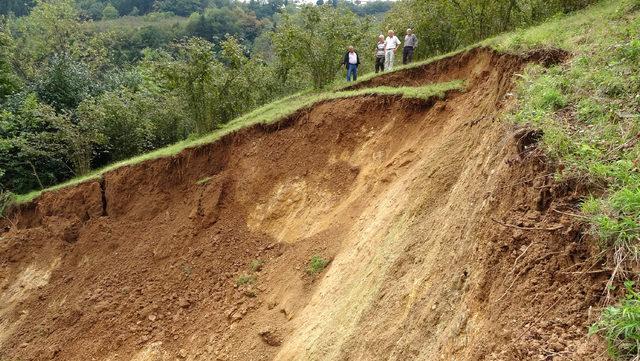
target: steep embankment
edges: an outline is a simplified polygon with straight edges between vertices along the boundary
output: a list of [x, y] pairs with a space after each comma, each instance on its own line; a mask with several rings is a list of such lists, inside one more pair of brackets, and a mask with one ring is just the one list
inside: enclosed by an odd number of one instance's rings
[[[124, 167], [106, 174], [103, 180], [45, 194], [12, 214], [0, 241], [0, 360], [172, 360], [177, 357], [192, 360], [445, 360], [602, 359], [602, 346], [586, 338], [589, 308], [599, 302], [605, 276], [588, 272], [590, 251], [582, 236], [582, 226], [559, 211], [575, 201], [576, 188], [554, 184], [543, 158], [535, 148], [535, 133], [513, 129], [500, 118], [509, 108], [513, 74], [548, 51], [521, 57], [478, 49], [419, 68], [374, 79], [375, 84], [398, 85], [406, 75], [414, 82], [466, 79], [467, 91], [451, 93], [443, 100], [422, 101], [372, 96], [326, 101], [272, 125], [258, 125], [227, 136], [216, 143], [185, 151], [176, 156]], [[305, 272], [313, 255], [333, 259], [325, 271], [315, 276]]]

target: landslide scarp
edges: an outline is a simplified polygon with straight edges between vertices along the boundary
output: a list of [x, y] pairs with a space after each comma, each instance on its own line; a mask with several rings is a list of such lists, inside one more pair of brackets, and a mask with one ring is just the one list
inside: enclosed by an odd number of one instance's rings
[[[501, 118], [513, 103], [509, 96], [514, 73], [522, 69], [529, 58], [478, 49], [445, 60], [421, 80], [409, 70], [380, 77], [374, 84], [400, 85], [404, 76], [412, 82], [466, 79], [467, 89], [440, 100], [417, 101], [390, 96], [366, 96], [322, 102], [275, 123], [255, 125], [180, 154], [113, 170], [98, 180], [47, 194], [16, 210], [0, 242], [0, 358], [27, 360], [160, 360], [180, 358], [192, 360], [410, 360], [518, 360], [545, 357], [547, 350], [575, 359], [599, 359], [602, 347], [586, 340], [587, 310], [599, 300], [603, 275], [566, 273], [583, 271], [591, 251], [582, 237], [582, 225], [553, 210], [576, 200], [572, 188], [555, 184], [543, 156], [530, 145], [523, 154], [515, 130]], [[319, 275], [306, 272], [314, 255], [331, 261]]]

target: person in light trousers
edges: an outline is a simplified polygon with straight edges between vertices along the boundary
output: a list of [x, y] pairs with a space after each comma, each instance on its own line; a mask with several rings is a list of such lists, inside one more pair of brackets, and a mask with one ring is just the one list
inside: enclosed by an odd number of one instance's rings
[[401, 43], [397, 36], [395, 36], [395, 32], [393, 30], [389, 30], [388, 35], [385, 40], [385, 62], [384, 67], [385, 71], [391, 71], [393, 67], [394, 60], [395, 54], [397, 50]]

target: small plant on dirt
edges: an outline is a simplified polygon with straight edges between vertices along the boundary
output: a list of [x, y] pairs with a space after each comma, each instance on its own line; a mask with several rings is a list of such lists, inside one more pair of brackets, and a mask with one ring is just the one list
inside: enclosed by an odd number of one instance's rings
[[254, 275], [240, 275], [236, 281], [236, 283], [238, 286], [249, 285], [255, 283], [256, 280], [256, 276]]
[[307, 271], [308, 274], [313, 275], [317, 274], [323, 271], [330, 262], [330, 260], [322, 258], [322, 257], [315, 255], [310, 260], [309, 265]]
[[261, 270], [262, 270], [263, 267], [265, 262], [263, 261], [265, 260], [258, 259], [254, 259], [256, 260], [252, 260], [249, 266], [250, 266], [250, 270], [253, 272], [257, 272]]
[[619, 305], [606, 308], [603, 312], [600, 320], [589, 328], [589, 332], [591, 335], [599, 333], [603, 335], [607, 342], [609, 354], [615, 359], [620, 360], [636, 360], [640, 359], [640, 294], [634, 290], [634, 281], [625, 281], [626, 295]]

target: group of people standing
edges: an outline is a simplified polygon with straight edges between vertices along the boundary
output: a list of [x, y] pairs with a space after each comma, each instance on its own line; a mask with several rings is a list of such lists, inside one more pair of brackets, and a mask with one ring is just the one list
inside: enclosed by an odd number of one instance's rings
[[[389, 71], [393, 69], [395, 54], [402, 43], [393, 30], [389, 30], [386, 38], [382, 34], [378, 36], [378, 41], [375, 48], [375, 72]], [[355, 50], [353, 46], [349, 46], [343, 58], [342, 63], [346, 68], [347, 72], [346, 81], [357, 80], [357, 70], [360, 63], [360, 59], [358, 54]], [[407, 29], [404, 41], [404, 45], [402, 53], [402, 61], [405, 65], [413, 61], [413, 56], [418, 40], [412, 29]]]

